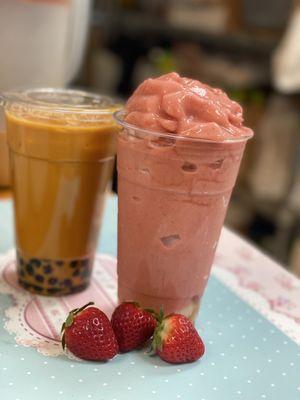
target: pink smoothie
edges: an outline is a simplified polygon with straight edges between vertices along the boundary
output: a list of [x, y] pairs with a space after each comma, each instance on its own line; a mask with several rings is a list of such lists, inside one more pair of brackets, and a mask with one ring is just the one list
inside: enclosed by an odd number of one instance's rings
[[155, 79], [148, 79], [139, 86], [127, 102], [124, 115], [120, 116], [124, 130], [119, 134], [118, 147], [119, 205], [118, 270], [119, 300], [134, 300], [157, 310], [162, 306], [166, 312], [180, 312], [193, 318], [198, 309], [200, 300], [208, 280], [217, 244], [229, 201], [236, 179], [246, 142], [252, 135], [252, 130], [243, 126], [242, 108], [219, 89], [214, 89], [197, 81], [181, 77], [174, 72]]

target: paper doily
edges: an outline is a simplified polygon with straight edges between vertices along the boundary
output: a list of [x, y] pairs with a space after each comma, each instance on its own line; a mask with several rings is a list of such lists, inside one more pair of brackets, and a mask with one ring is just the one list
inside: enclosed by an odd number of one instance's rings
[[99, 306], [109, 317], [117, 304], [117, 291], [116, 260], [107, 255], [97, 255], [95, 260], [92, 281], [89, 287], [84, 291], [77, 294], [60, 297], [48, 297], [31, 294], [20, 287], [17, 282], [17, 278], [15, 266], [15, 257], [13, 252], [10, 252], [0, 260], [0, 293], [5, 293], [11, 295], [15, 304], [4, 312], [8, 318], [5, 323], [5, 327], [8, 332], [15, 335], [16, 342], [21, 345], [34, 347], [41, 353], [48, 356], [57, 356], [64, 353], [60, 343], [60, 332], [61, 326], [65, 319], [67, 313], [71, 310], [90, 301], [94, 301], [96, 306]]

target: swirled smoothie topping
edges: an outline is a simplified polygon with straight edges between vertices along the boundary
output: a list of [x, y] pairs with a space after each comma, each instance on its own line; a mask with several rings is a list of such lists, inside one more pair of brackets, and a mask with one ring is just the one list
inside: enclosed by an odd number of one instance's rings
[[125, 122], [136, 126], [140, 128], [160, 132], [195, 138], [219, 141], [224, 141], [232, 139], [248, 138], [253, 135], [252, 129], [243, 126], [243, 115], [241, 106], [234, 101], [230, 100], [228, 96], [220, 89], [213, 88], [196, 80], [180, 77], [177, 73], [173, 72], [165, 75], [158, 78], [148, 79], [139, 85], [127, 102], [125, 109], [126, 111]]

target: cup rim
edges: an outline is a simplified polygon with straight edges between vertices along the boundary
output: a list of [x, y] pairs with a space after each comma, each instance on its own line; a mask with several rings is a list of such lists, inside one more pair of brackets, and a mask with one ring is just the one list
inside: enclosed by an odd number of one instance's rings
[[[44, 87], [34, 87], [32, 88], [24, 88], [0, 93], [0, 105], [4, 107], [14, 104], [40, 111], [46, 111], [53, 110], [54, 113], [63, 114], [74, 114], [79, 115], [83, 114], [93, 116], [111, 115], [117, 110], [121, 108], [121, 104], [109, 97], [91, 92], [75, 89]], [[60, 96], [70, 100], [69, 102], [65, 101], [59, 102], [54, 100], [59, 98]], [[74, 99], [81, 99], [81, 102], [76, 103]]]
[[185, 141], [200, 142], [219, 144], [227, 144], [241, 142], [245, 142], [252, 138], [253, 134], [246, 135], [236, 138], [228, 138], [221, 140], [210, 139], [198, 137], [190, 137], [182, 135], [164, 132], [161, 132], [150, 130], [145, 129], [129, 123], [124, 120], [126, 114], [126, 110], [118, 110], [113, 113], [113, 117], [118, 124], [127, 129], [137, 131], [145, 135], [162, 138], [168, 139], [172, 139]]

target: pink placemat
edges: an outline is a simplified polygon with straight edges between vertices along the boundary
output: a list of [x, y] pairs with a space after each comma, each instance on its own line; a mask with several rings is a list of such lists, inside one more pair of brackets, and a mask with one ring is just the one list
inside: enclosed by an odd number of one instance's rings
[[213, 274], [234, 292], [268, 319], [293, 340], [300, 345], [300, 280], [258, 249], [226, 228], [224, 228], [218, 246], [213, 269]]

